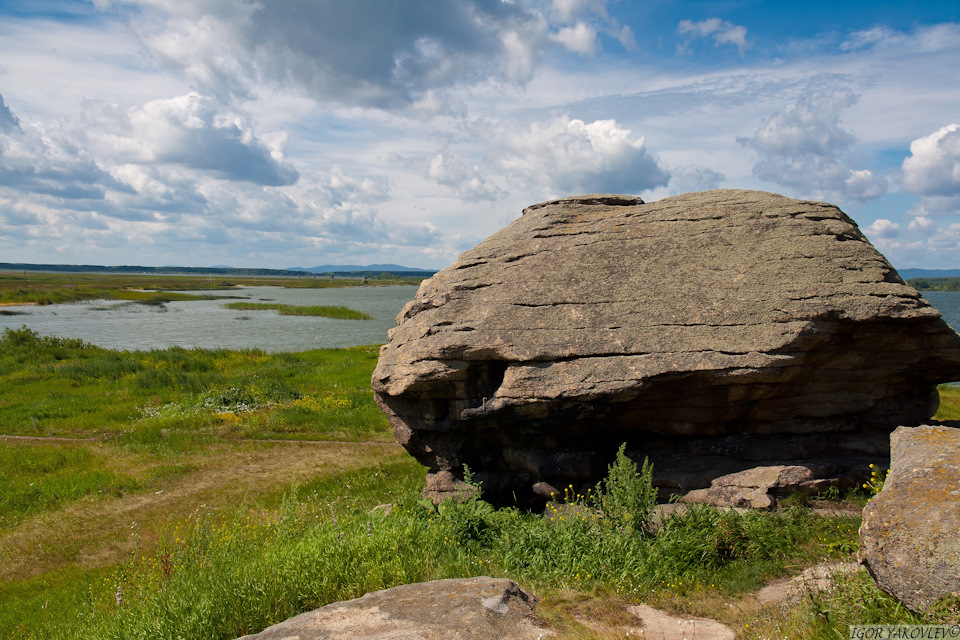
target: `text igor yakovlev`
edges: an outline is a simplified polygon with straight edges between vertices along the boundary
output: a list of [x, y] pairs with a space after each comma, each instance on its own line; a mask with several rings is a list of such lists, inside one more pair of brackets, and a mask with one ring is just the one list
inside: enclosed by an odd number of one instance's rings
[[960, 625], [849, 625], [849, 638], [859, 640], [886, 640], [890, 639], [907, 640], [940, 640], [956, 638], [960, 638]]

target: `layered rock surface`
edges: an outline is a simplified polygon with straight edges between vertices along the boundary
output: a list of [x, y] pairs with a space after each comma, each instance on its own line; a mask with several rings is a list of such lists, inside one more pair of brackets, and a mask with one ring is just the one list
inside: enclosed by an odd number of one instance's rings
[[864, 508], [858, 556], [880, 588], [900, 600], [913, 611], [922, 612], [942, 596], [960, 596], [960, 445], [960, 429], [941, 425], [897, 429], [891, 436], [891, 466], [883, 488]]
[[379, 406], [388, 414], [398, 440], [429, 469], [435, 498], [454, 490], [466, 464], [483, 484], [485, 496], [500, 502], [533, 502], [535, 482], [581, 486], [598, 481], [622, 441], [635, 457], [651, 456], [659, 484], [678, 492], [707, 487], [713, 478], [759, 466], [807, 464], [834, 478], [849, 478], [852, 470], [886, 455], [887, 434], [898, 426], [925, 422], [937, 408], [936, 383], [960, 379], [960, 338], [870, 244], [846, 215], [830, 204], [795, 200], [764, 192], [719, 190], [672, 197], [651, 204], [630, 196], [584, 195], [536, 205], [426, 282], [399, 315], [371, 380]]

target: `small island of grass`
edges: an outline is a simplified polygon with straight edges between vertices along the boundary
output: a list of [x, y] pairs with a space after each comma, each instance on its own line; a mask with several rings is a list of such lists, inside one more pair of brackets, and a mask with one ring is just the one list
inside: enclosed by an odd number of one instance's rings
[[300, 306], [272, 303], [236, 302], [225, 304], [225, 308], [236, 310], [274, 310], [281, 315], [316, 316], [338, 319], [365, 320], [373, 319], [369, 314], [342, 306], [326, 306], [322, 305], [308, 306]]

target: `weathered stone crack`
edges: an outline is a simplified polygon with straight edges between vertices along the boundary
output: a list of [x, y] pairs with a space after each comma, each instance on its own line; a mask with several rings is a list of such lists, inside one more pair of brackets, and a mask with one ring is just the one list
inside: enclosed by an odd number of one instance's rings
[[614, 206], [635, 206], [644, 204], [643, 200], [638, 197], [617, 195], [595, 194], [597, 195], [580, 196], [549, 201], [536, 204], [527, 207], [523, 210], [523, 214], [561, 203], [573, 205], [591, 205]]

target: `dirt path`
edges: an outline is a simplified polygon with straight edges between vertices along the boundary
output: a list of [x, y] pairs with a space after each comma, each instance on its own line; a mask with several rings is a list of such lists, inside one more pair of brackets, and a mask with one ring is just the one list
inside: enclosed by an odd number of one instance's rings
[[137, 545], [149, 550], [156, 542], [159, 532], [166, 523], [182, 520], [200, 511], [229, 509], [271, 494], [283, 493], [295, 481], [305, 481], [400, 458], [405, 455], [396, 443], [337, 443], [310, 441], [281, 441], [274, 443], [253, 440], [243, 443], [243, 449], [226, 446], [216, 450], [170, 460], [173, 467], [186, 465], [187, 472], [172, 473], [169, 479], [153, 479], [148, 491], [114, 497], [87, 497], [59, 510], [31, 517], [10, 531], [0, 534], [0, 581], [25, 578], [71, 564], [89, 568], [108, 565], [128, 555]]
[[0, 440], [23, 441], [31, 442], [36, 441], [41, 442], [45, 441], [62, 443], [63, 442], [78, 442], [76, 443], [102, 441], [103, 437], [91, 437], [75, 438], [67, 437], [45, 436], [8, 435], [0, 434]]

